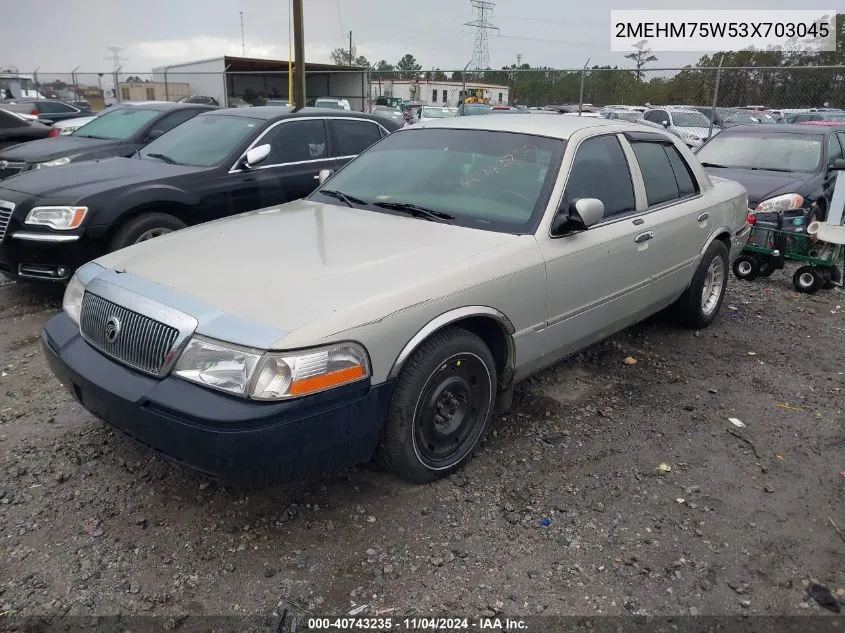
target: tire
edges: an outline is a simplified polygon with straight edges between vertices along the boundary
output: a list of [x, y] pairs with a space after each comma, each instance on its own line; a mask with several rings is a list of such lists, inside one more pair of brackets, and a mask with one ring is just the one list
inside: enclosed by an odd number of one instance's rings
[[110, 250], [114, 251], [154, 237], [185, 228], [187, 225], [182, 221], [172, 215], [156, 212], [140, 214], [128, 220], [117, 231], [110, 242]]
[[457, 327], [450, 327], [436, 333], [422, 344], [407, 361], [397, 380], [389, 407], [382, 441], [377, 451], [376, 461], [407, 481], [419, 484], [432, 482], [456, 471], [471, 458], [488, 429], [494, 408], [497, 380], [494, 358], [485, 343], [476, 335]]
[[775, 263], [774, 259], [767, 257], [762, 257], [759, 263], [759, 276], [765, 278], [770, 277], [778, 268]]
[[799, 292], [809, 294], [814, 294], [824, 285], [825, 281], [824, 277], [820, 270], [812, 266], [802, 266], [796, 270], [793, 276], [793, 286]]
[[[728, 250], [724, 243], [719, 240], [714, 240], [706, 250], [688, 288], [675, 304], [675, 312], [680, 322], [688, 327], [695, 329], [701, 329], [710, 325], [718, 314], [724, 299], [728, 276]], [[709, 294], [705, 297], [705, 288]]]
[[842, 280], [842, 272], [838, 266], [834, 266], [822, 269], [824, 280], [822, 287], [822, 289], [830, 289], [836, 287]]
[[756, 279], [761, 273], [761, 266], [756, 257], [748, 254], [741, 254], [734, 262], [732, 266], [733, 273], [738, 279], [751, 282]]

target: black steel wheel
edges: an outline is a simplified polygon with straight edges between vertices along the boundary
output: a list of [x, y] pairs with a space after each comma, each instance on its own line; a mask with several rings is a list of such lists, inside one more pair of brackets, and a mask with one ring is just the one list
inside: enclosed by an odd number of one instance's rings
[[810, 294], [814, 294], [824, 285], [825, 281], [824, 277], [820, 270], [812, 266], [802, 266], [796, 270], [793, 276], [793, 284], [795, 289], [799, 292]]
[[383, 439], [377, 455], [379, 461], [404, 479], [416, 483], [428, 483], [452, 473], [470, 458], [482, 440], [491, 420], [495, 399], [497, 378], [494, 358], [484, 342], [475, 334], [456, 327], [450, 327], [438, 332], [422, 344], [407, 361], [397, 380], [389, 408]]

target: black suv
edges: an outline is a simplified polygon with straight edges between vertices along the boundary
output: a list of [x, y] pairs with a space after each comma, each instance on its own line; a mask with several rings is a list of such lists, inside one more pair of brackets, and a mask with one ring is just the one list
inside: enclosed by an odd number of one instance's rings
[[305, 108], [294, 113], [285, 108], [267, 106], [218, 110], [194, 117], [151, 142], [130, 158], [116, 157], [70, 165], [62, 168], [23, 173], [0, 182], [0, 272], [19, 278], [66, 281], [78, 266], [106, 253], [192, 225], [305, 197], [317, 187], [321, 170], [335, 170], [402, 125], [397, 122], [360, 113]]
[[201, 113], [214, 109], [210, 106], [161, 102], [144, 102], [135, 104], [126, 103], [113, 106], [90, 122], [71, 134], [22, 144], [0, 150], [0, 180], [21, 172], [65, 165], [74, 162], [116, 156], [130, 156], [147, 143], [176, 126]]

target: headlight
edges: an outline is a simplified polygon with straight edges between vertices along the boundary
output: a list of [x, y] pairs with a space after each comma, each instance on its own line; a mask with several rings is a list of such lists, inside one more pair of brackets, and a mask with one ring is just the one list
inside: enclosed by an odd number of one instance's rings
[[277, 354], [269, 353], [263, 358], [250, 394], [252, 398], [263, 400], [276, 400], [302, 396], [327, 390], [367, 378], [370, 374], [366, 352], [361, 346], [353, 343], [344, 343], [295, 353]]
[[69, 230], [77, 228], [81, 225], [88, 211], [88, 207], [58, 206], [43, 206], [33, 208], [28, 214], [25, 220], [25, 224], [46, 226], [58, 230]]
[[798, 209], [803, 207], [804, 203], [804, 198], [798, 194], [794, 193], [790, 193], [773, 197], [763, 201], [756, 207], [756, 212], [779, 212], [792, 209]]
[[83, 295], [85, 291], [85, 287], [75, 274], [71, 279], [65, 291], [62, 304], [63, 310], [74, 323], [79, 324], [80, 315]]
[[70, 163], [72, 159], [66, 157], [59, 158], [35, 164], [32, 169], [39, 169], [47, 167], [52, 167], [66, 165]]
[[323, 391], [361, 380], [370, 376], [366, 352], [361, 346], [353, 343], [336, 344], [316, 349], [289, 353], [263, 353], [257, 350], [242, 348], [194, 336], [187, 346], [173, 370], [174, 375], [200, 384], [241, 396], [261, 400], [279, 400], [293, 398]]
[[209, 387], [246, 397], [252, 375], [262, 356], [261, 351], [234, 347], [200, 338], [194, 337], [188, 344], [179, 359], [173, 371], [175, 375]]

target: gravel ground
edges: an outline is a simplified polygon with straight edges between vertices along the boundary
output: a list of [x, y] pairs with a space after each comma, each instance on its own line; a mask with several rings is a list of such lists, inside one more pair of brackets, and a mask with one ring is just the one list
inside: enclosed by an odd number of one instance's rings
[[0, 281], [0, 567], [0, 611], [12, 616], [97, 614], [210, 615], [272, 614], [285, 605], [320, 614], [342, 614], [366, 604], [363, 614], [505, 614], [644, 615], [829, 614], [807, 596], [807, 582], [819, 582], [845, 601], [845, 545], [828, 518], [845, 533], [845, 463], [844, 294], [835, 289], [810, 297], [793, 292], [787, 274], [777, 273], [767, 281], [747, 283], [732, 280], [720, 319], [708, 330], [691, 333], [659, 316], [533, 378], [520, 387], [513, 410], [498, 419], [478, 456], [455, 477], [415, 488], [369, 466], [291, 488], [247, 492], [228, 489], [151, 455], [115, 435], [76, 404], [47, 370], [37, 337], [43, 324], [60, 306], [59, 291]]

